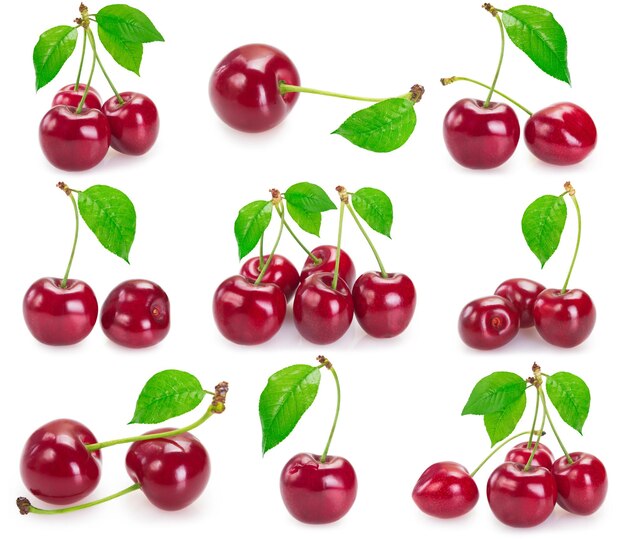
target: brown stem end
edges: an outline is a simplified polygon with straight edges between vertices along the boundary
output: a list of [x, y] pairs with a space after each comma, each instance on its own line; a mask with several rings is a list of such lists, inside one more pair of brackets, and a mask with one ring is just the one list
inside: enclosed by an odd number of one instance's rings
[[225, 404], [226, 396], [229, 390], [229, 386], [228, 382], [223, 381], [215, 386], [215, 392], [211, 404], [214, 409], [214, 413], [221, 414], [225, 409]]
[[336, 189], [339, 195], [341, 202], [346, 204], [349, 202], [349, 198], [348, 193], [345, 187], [341, 186], [337, 186]]
[[441, 78], [440, 81], [443, 86], [446, 86], [452, 84], [454, 81], [455, 83], [456, 78], [453, 76], [454, 77], [449, 77]]
[[315, 359], [328, 369], [330, 370], [333, 367], [331, 362], [324, 356], [322, 355], [320, 355]]
[[411, 87], [410, 94], [410, 100], [414, 103], [418, 103], [421, 99], [425, 91], [425, 89], [422, 85], [416, 84]]
[[566, 183], [565, 181], [564, 187], [565, 191], [571, 196], [575, 196], [576, 192], [572, 185], [568, 180]]
[[490, 3], [484, 3], [482, 6], [482, 8], [489, 12], [493, 17], [497, 16], [497, 9], [493, 7]]
[[56, 184], [56, 187], [60, 189], [68, 196], [70, 196], [71, 193], [71, 189], [63, 182], [61, 181]]
[[16, 504], [18, 508], [21, 515], [26, 515], [30, 513], [31, 505], [30, 501], [26, 498], [24, 497], [18, 497], [16, 501]]

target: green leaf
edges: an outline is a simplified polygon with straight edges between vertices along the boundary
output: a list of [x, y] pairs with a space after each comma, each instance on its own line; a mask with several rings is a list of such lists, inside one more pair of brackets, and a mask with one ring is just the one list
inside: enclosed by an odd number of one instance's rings
[[202, 401], [206, 394], [197, 378], [187, 372], [176, 370], [164, 370], [151, 377], [143, 388], [138, 398], [134, 414], [130, 423], [149, 424], [159, 423], [186, 413], [197, 407]]
[[498, 442], [503, 440], [511, 434], [519, 422], [525, 410], [527, 401], [525, 391], [520, 397], [498, 412], [489, 413], [484, 415], [484, 424], [491, 441], [492, 447]]
[[313, 212], [317, 213], [326, 211], [336, 209], [336, 206], [321, 187], [308, 182], [302, 182], [290, 186], [284, 194], [285, 200], [291, 205], [307, 212]]
[[552, 403], [558, 412], [563, 421], [582, 434], [582, 429], [588, 415], [590, 406], [590, 392], [588, 387], [584, 381], [579, 377], [567, 372], [558, 372], [547, 378], [546, 385], [546, 391]]
[[320, 212], [310, 212], [302, 209], [287, 202], [287, 211], [294, 221], [304, 231], [319, 237], [322, 217]]
[[355, 210], [372, 229], [390, 238], [391, 227], [393, 222], [393, 209], [391, 201], [387, 195], [382, 191], [374, 188], [363, 188], [352, 194], [352, 203]]
[[143, 45], [140, 43], [136, 43], [124, 40], [118, 36], [107, 31], [101, 26], [98, 26], [98, 35], [102, 44], [116, 62], [121, 66], [138, 75], [142, 59], [143, 51]]
[[414, 104], [411, 100], [404, 98], [390, 98], [382, 101], [364, 109], [360, 110], [353, 114], [336, 130], [331, 134], [339, 134], [354, 144], [364, 149], [376, 152], [389, 152], [401, 147], [408, 139], [416, 126], [416, 117], [414, 109]]
[[462, 415], [484, 415], [502, 411], [525, 393], [526, 385], [525, 380], [516, 374], [509, 372], [495, 372], [480, 380], [473, 389], [469, 398], [462, 412]]
[[539, 260], [542, 268], [558, 247], [567, 217], [567, 208], [562, 196], [545, 195], [537, 199], [526, 208], [522, 218], [522, 231], [528, 246]]
[[38, 41], [33, 50], [33, 60], [36, 76], [36, 90], [38, 90], [54, 79], [65, 63], [74, 51], [77, 41], [78, 34], [76, 28], [64, 25], [52, 28], [41, 34]]
[[234, 230], [238, 246], [240, 259], [247, 255], [257, 245], [263, 234], [269, 225], [272, 215], [273, 206], [271, 201], [265, 201], [259, 200], [251, 203], [243, 207], [240, 211], [234, 225]]
[[158, 31], [152, 22], [144, 13], [137, 9], [124, 4], [115, 4], [104, 7], [95, 15], [98, 25], [103, 28], [108, 34], [116, 36], [123, 41], [134, 43], [145, 43], [157, 41], [164, 41], [163, 37]]
[[124, 193], [114, 188], [103, 185], [95, 185], [78, 194], [78, 206], [82, 218], [104, 247], [127, 262], [135, 234], [136, 226], [136, 213], [132, 202]]
[[514, 44], [520, 49], [542, 70], [549, 75], [566, 83], [571, 84], [570, 76], [567, 63], [567, 41], [565, 33], [562, 27], [554, 18], [551, 12], [535, 6], [521, 5], [510, 8], [502, 13], [502, 21], [509, 37]]
[[321, 377], [318, 367], [314, 367], [307, 365], [294, 365], [274, 373], [270, 378], [260, 397], [259, 404], [259, 412], [263, 434], [262, 443], [263, 454], [283, 441], [292, 431], [304, 413], [311, 405], [316, 397]]

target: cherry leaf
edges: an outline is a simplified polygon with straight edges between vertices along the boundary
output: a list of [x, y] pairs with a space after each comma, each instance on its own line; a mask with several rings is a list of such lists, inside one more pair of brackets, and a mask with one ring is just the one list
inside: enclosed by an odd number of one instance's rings
[[238, 246], [240, 259], [250, 253], [259, 242], [264, 232], [270, 224], [273, 206], [271, 201], [258, 200], [251, 203], [243, 207], [240, 211], [234, 225], [234, 230]]
[[462, 415], [484, 415], [502, 411], [518, 399], [525, 393], [526, 387], [526, 381], [517, 374], [509, 372], [495, 372], [480, 380], [475, 386], [462, 412]]
[[492, 447], [498, 442], [503, 440], [512, 433], [522, 417], [526, 407], [527, 401], [525, 391], [522, 395], [500, 411], [490, 413], [484, 415], [484, 424], [490, 439]]
[[548, 377], [546, 383], [546, 391], [552, 403], [558, 412], [563, 421], [582, 434], [582, 429], [588, 415], [590, 406], [590, 392], [588, 387], [582, 379], [568, 372], [558, 372]]
[[321, 187], [308, 182], [300, 182], [289, 187], [284, 194], [285, 200], [291, 205], [301, 210], [308, 212], [313, 212], [317, 213], [326, 211], [336, 209], [336, 206]]
[[390, 199], [383, 191], [372, 188], [361, 188], [352, 195], [352, 203], [355, 210], [372, 229], [390, 238], [391, 227], [393, 222], [393, 207]]
[[537, 199], [526, 208], [522, 218], [522, 232], [529, 247], [539, 260], [542, 268], [558, 248], [567, 217], [567, 208], [562, 196], [545, 195]]
[[33, 60], [36, 77], [36, 90], [38, 90], [50, 82], [54, 79], [73, 52], [77, 42], [78, 34], [76, 28], [64, 25], [51, 28], [40, 35], [39, 39], [33, 50]]
[[304, 210], [299, 207], [287, 202], [287, 211], [296, 224], [304, 231], [319, 237], [322, 217], [320, 212], [312, 212]]
[[120, 40], [133, 43], [145, 43], [165, 40], [156, 28], [150, 19], [142, 11], [124, 4], [113, 4], [103, 8], [95, 15], [98, 25], [104, 29], [108, 34], [117, 36]]
[[139, 76], [139, 71], [142, 59], [143, 51], [143, 44], [124, 40], [119, 36], [109, 32], [101, 26], [98, 26], [98, 35], [104, 47], [118, 64]]

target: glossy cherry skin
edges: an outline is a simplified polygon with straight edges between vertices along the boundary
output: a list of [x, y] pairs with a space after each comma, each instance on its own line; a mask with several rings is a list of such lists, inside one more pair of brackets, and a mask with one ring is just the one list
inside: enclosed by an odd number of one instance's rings
[[102, 161], [108, 150], [111, 138], [110, 128], [106, 118], [100, 110], [83, 108], [80, 113], [76, 113], [76, 107], [64, 105], [57, 105], [49, 110], [43, 118], [39, 127], [39, 141], [44, 154], [50, 163], [60, 169], [68, 171], [80, 171], [90, 169]]
[[[536, 442], [532, 442], [530, 449], [525, 441], [514, 446], [506, 455], [504, 459], [505, 462], [512, 462], [526, 465], [535, 446]], [[531, 465], [539, 467], [540, 466], [550, 470], [554, 459], [553, 455], [549, 448], [540, 442], [538, 448], [533, 457]]]
[[409, 324], [415, 311], [416, 301], [416, 295], [414, 285], [409, 277], [401, 273], [389, 273], [384, 279], [379, 272], [366, 272], [359, 277], [352, 288], [352, 294], [355, 315], [357, 320], [366, 333], [377, 338], [384, 338], [395, 337], [404, 331]]
[[595, 306], [587, 293], [579, 289], [567, 290], [563, 295], [559, 289], [545, 289], [537, 298], [533, 311], [536, 329], [543, 339], [554, 345], [567, 348], [575, 347], [587, 339], [591, 333], [595, 324], [596, 316]]
[[338, 278], [336, 289], [332, 289], [333, 273], [313, 273], [298, 288], [294, 299], [293, 308], [294, 321], [296, 328], [305, 339], [316, 344], [329, 344], [335, 342], [347, 332], [352, 321], [354, 312], [353, 302], [350, 289], [343, 279]]
[[101, 325], [104, 332], [111, 340], [120, 345], [132, 348], [142, 348], [155, 345], [164, 339], [169, 332], [170, 324], [170, 306], [168, 296], [160, 286], [148, 280], [140, 279], [136, 279], [123, 282], [114, 288], [109, 294], [102, 307], [101, 318]]
[[512, 108], [506, 104], [491, 102], [487, 108], [483, 107], [484, 101], [466, 98], [460, 100], [451, 107], [445, 116], [443, 128], [444, 140], [449, 153], [459, 164], [472, 169], [488, 169], [500, 166], [510, 158], [517, 146], [520, 134], [520, 128], [518, 119]]
[[235, 343], [245, 345], [252, 345], [264, 343], [273, 337], [280, 330], [286, 314], [286, 298], [281, 289], [275, 284], [263, 284], [255, 285], [254, 282], [240, 275], [236, 275], [228, 278], [219, 285], [213, 297], [213, 314], [216, 325], [223, 336]]
[[157, 108], [153, 101], [145, 95], [135, 92], [121, 92], [120, 95], [125, 102], [121, 105], [115, 95], [102, 104], [102, 110], [109, 124], [111, 132], [111, 147], [120, 152], [129, 155], [142, 155], [152, 148], [158, 136], [160, 123]]
[[491, 350], [502, 346], [508, 343], [517, 335], [520, 325], [518, 312], [508, 300], [498, 296], [489, 296], [472, 301], [464, 307], [459, 317], [458, 328], [461, 338], [468, 346], [482, 350]]
[[209, 85], [209, 93], [211, 104], [218, 115], [228, 126], [241, 131], [254, 133], [268, 130], [279, 124], [291, 110], [298, 98], [298, 93], [288, 93], [281, 95], [278, 84], [281, 80], [290, 85], [300, 85], [300, 79], [296, 68], [290, 59], [281, 51], [271, 46], [263, 44], [248, 44], [233, 50], [219, 62], [212, 74]]
[[[316, 265], [311, 257], [307, 257], [300, 274], [300, 281], [302, 282], [313, 273], [318, 272], [334, 272], [336, 260], [337, 250], [335, 246], [329, 245], [324, 245], [314, 248], [311, 252], [316, 258], [322, 261]], [[339, 271], [339, 275], [346, 283], [350, 287], [352, 287], [356, 277], [356, 273], [354, 265], [350, 257], [346, 251], [342, 249], [340, 253]]]
[[[86, 85], [81, 83], [78, 90], [75, 90], [75, 84], [66, 85], [60, 89], [54, 97], [51, 106], [62, 105], [67, 105], [77, 107], [82, 99]], [[90, 87], [85, 100], [84, 107], [96, 109], [101, 109], [101, 99], [99, 93], [92, 87]]]
[[[262, 281], [264, 283], [271, 283], [280, 287], [286, 298], [287, 303], [291, 300], [300, 282], [300, 275], [294, 265], [286, 258], [278, 254], [274, 254], [269, 267], [264, 274]], [[241, 268], [240, 273], [243, 276], [253, 281], [257, 279], [260, 273], [259, 264], [259, 257], [253, 257], [245, 262]], [[270, 255], [264, 255], [264, 259], [266, 262]]]
[[524, 134], [527, 146], [532, 153], [541, 160], [554, 165], [571, 165], [582, 161], [596, 147], [597, 133], [596, 126], [588, 113], [579, 106], [572, 103], [565, 102], [552, 105], [536, 112], [528, 119], [524, 130]]
[[519, 314], [521, 328], [526, 328], [534, 326], [534, 319], [533, 312], [534, 304], [539, 293], [546, 289], [543, 285], [529, 279], [521, 278], [514, 278], [505, 281], [498, 286], [493, 295], [500, 296], [510, 301]]
[[525, 464], [506, 462], [497, 467], [492, 473], [487, 484], [487, 497], [491, 510], [498, 519], [505, 524], [515, 527], [532, 527], [540, 524], [548, 518], [554, 509], [557, 498], [557, 485], [551, 472], [547, 468], [531, 466], [528, 471], [524, 471]]
[[95, 436], [84, 424], [71, 419], [58, 419], [47, 423], [38, 429], [28, 438], [22, 452], [20, 463], [21, 476], [25, 485], [31, 493], [46, 502], [59, 505], [73, 504], [91, 493], [96, 487], [100, 479], [101, 463], [100, 451], [89, 452], [84, 445], [97, 443]]
[[608, 488], [608, 480], [605, 468], [601, 461], [591, 454], [580, 452], [569, 453], [574, 463], [570, 465], [564, 455], [555, 461], [552, 467], [552, 473], [556, 481], [558, 492], [557, 504], [569, 512], [581, 515], [588, 515], [593, 513], [603, 504]]
[[475, 482], [465, 467], [455, 462], [446, 461], [433, 464], [425, 470], [419, 478], [412, 492], [413, 501], [422, 511], [431, 516], [445, 519], [458, 517], [467, 513], [476, 505], [479, 497], [478, 489]]
[[356, 498], [358, 485], [355, 471], [349, 461], [342, 457], [328, 455], [324, 463], [320, 462], [320, 456], [310, 453], [299, 453], [290, 459], [283, 468], [280, 478], [280, 489], [283, 501], [290, 514], [299, 521], [310, 524], [324, 524], [336, 521], [343, 517], [351, 508]]
[[69, 345], [77, 343], [84, 339], [92, 330], [97, 320], [98, 312], [98, 304], [94, 293], [90, 286], [81, 280], [68, 279], [65, 289], [60, 287], [62, 279], [58, 278], [46, 277], [35, 281], [28, 289], [23, 300], [23, 313], [26, 324], [32, 335], [42, 343], [50, 345]]
[[[141, 485], [141, 489], [150, 502], [161, 509], [172, 511], [183, 509], [196, 500], [203, 492], [209, 480], [210, 472], [210, 460], [206, 449], [195, 436], [188, 432], [176, 436], [135, 442], [129, 447], [126, 457], [126, 469], [132, 480]], [[145, 433], [149, 434], [167, 432], [175, 429], [161, 428]]]

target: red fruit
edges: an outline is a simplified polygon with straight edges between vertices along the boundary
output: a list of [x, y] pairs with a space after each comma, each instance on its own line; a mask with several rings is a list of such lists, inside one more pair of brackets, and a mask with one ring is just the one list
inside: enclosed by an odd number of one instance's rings
[[[269, 266], [263, 276], [262, 282], [279, 286], [285, 295], [287, 303], [291, 300], [300, 282], [300, 276], [294, 265], [286, 258], [278, 254], [274, 254]], [[253, 257], [245, 262], [240, 271], [241, 275], [255, 282], [260, 273], [259, 266], [259, 257]], [[266, 262], [269, 256], [265, 255], [264, 259]]]
[[122, 153], [130, 155], [141, 155], [147, 152], [154, 144], [158, 135], [160, 122], [157, 109], [153, 101], [145, 95], [135, 92], [123, 92], [119, 94], [125, 103], [120, 104], [116, 96], [111, 97], [102, 105], [102, 110], [109, 124], [111, 133], [111, 147]]
[[520, 326], [518, 313], [514, 306], [507, 300], [499, 296], [490, 296], [472, 301], [464, 307], [459, 317], [458, 328], [461, 338], [468, 346], [482, 350], [490, 350], [503, 346], [512, 340], [517, 334]]
[[[82, 99], [86, 85], [81, 83], [78, 88], [78, 90], [75, 90], [75, 84], [66, 85], [60, 89], [54, 97], [51, 106], [62, 105], [77, 107]], [[101, 101], [99, 93], [92, 87], [90, 87], [84, 104], [85, 108], [101, 109]]]
[[[530, 449], [527, 443], [523, 442], [514, 446], [507, 454], [504, 460], [506, 462], [512, 462], [526, 465], [535, 446], [536, 442], [532, 442]], [[543, 467], [549, 470], [552, 469], [553, 455], [549, 448], [543, 444], [539, 443], [538, 449], [536, 451], [531, 464], [532, 466]]]
[[525, 328], [534, 326], [533, 308], [537, 297], [546, 287], [532, 280], [521, 278], [516, 278], [505, 281], [499, 285], [494, 294], [502, 297], [510, 301], [519, 314], [520, 320], [520, 327]]
[[[337, 251], [336, 247], [331, 245], [323, 245], [315, 248], [311, 252], [320, 262], [316, 265], [311, 257], [307, 258], [301, 271], [300, 278], [301, 283], [312, 274], [318, 272], [326, 272], [333, 273], [335, 267]], [[356, 274], [353, 262], [345, 250], [342, 249], [340, 253], [339, 275], [346, 283], [351, 288], [355, 280]]]
[[580, 452], [569, 453], [574, 463], [570, 464], [565, 455], [555, 461], [552, 467], [552, 473], [556, 481], [558, 492], [557, 503], [569, 512], [581, 515], [588, 515], [593, 513], [603, 504], [608, 488], [608, 480], [605, 468], [601, 461], [591, 454]]

